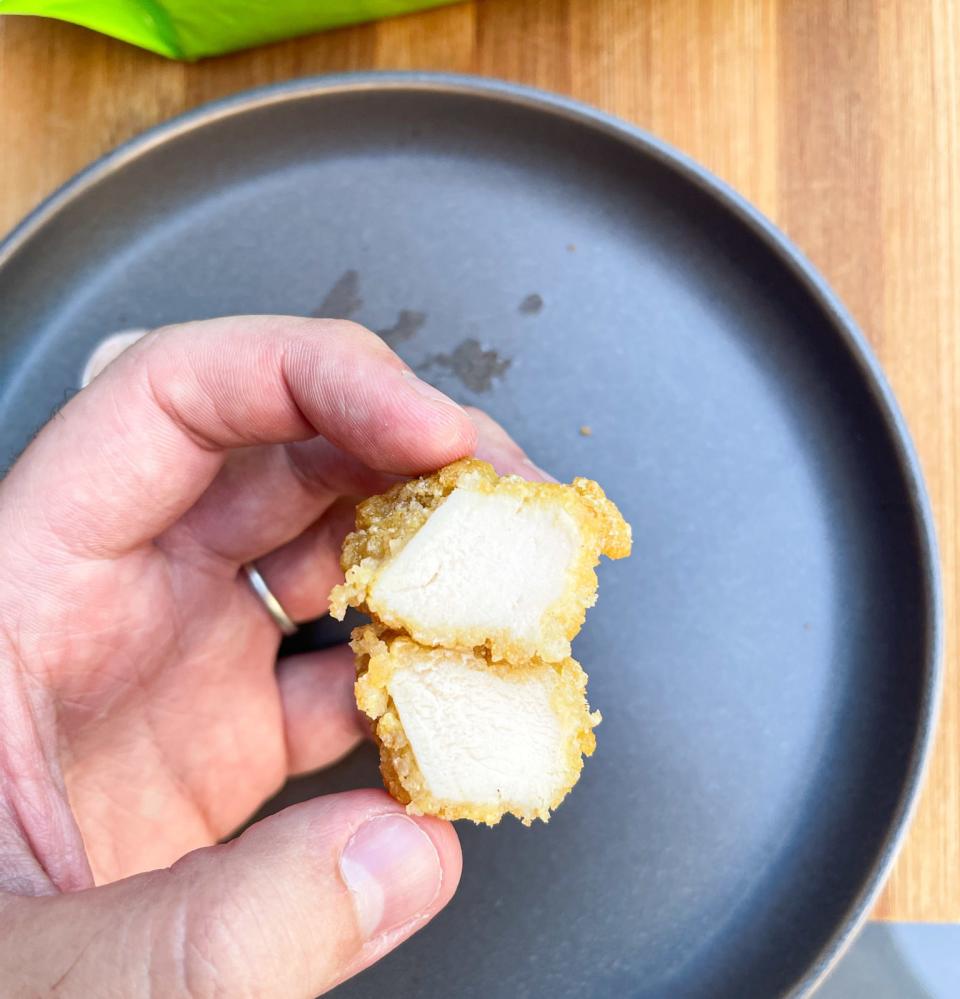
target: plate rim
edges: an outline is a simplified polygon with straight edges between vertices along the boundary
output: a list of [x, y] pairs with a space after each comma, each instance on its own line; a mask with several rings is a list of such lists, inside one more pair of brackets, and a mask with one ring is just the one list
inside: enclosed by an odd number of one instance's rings
[[943, 596], [935, 524], [918, 454], [889, 382], [868, 341], [834, 291], [797, 246], [777, 226], [731, 186], [689, 156], [642, 128], [583, 102], [529, 86], [478, 75], [412, 71], [363, 71], [306, 76], [251, 88], [204, 103], [144, 130], [91, 162], [46, 196], [0, 242], [0, 270], [59, 212], [111, 174], [163, 144], [216, 122], [277, 104], [360, 92], [407, 91], [475, 97], [538, 111], [599, 132], [648, 157], [708, 197], [744, 226], [783, 266], [825, 316], [864, 381], [886, 430], [907, 489], [913, 522], [919, 544], [925, 621], [925, 652], [922, 664], [924, 682], [917, 723], [917, 732], [899, 799], [872, 866], [843, 918], [803, 975], [784, 995], [796, 999], [810, 995], [840, 959], [870, 915], [870, 910], [888, 877], [914, 817], [930, 761], [941, 705], [944, 674]]

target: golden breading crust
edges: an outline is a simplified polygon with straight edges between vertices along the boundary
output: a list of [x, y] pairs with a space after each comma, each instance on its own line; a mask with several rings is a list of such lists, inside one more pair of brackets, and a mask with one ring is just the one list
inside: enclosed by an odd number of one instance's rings
[[[465, 458], [430, 475], [399, 484], [382, 495], [371, 497], [357, 506], [356, 530], [345, 538], [341, 562], [346, 581], [332, 590], [329, 613], [342, 621], [348, 606], [360, 608], [393, 630], [406, 632], [422, 645], [465, 649], [484, 648], [493, 660], [520, 664], [533, 657], [559, 663], [570, 655], [570, 642], [584, 622], [586, 610], [596, 602], [597, 578], [594, 570], [601, 554], [617, 559], [631, 554], [631, 528], [595, 481], [577, 477], [571, 485], [525, 481], [517, 476], [499, 477], [489, 463]], [[582, 539], [562, 595], [543, 616], [539, 635], [532, 641], [517, 635], [507, 627], [489, 634], [489, 629], [466, 629], [454, 632], [421, 627], [416, 620], [392, 618], [389, 610], [369, 606], [370, 592], [382, 568], [399, 552], [457, 486], [468, 480], [471, 490], [507, 494], [531, 503], [542, 502], [561, 507], [576, 522]]]
[[536, 819], [548, 821], [551, 811], [557, 807], [579, 779], [584, 756], [591, 756], [596, 744], [593, 728], [601, 722], [600, 712], [590, 712], [586, 697], [587, 676], [576, 661], [569, 659], [551, 665], [536, 660], [523, 667], [487, 662], [487, 668], [494, 670], [504, 679], [519, 679], [527, 669], [553, 669], [559, 677], [552, 698], [552, 705], [568, 734], [562, 768], [566, 778], [546, 807], [538, 808], [522, 803], [504, 802], [497, 806], [447, 801], [434, 797], [427, 786], [407, 738], [399, 715], [388, 693], [388, 685], [399, 655], [415, 644], [404, 636], [398, 636], [372, 624], [354, 629], [351, 645], [356, 654], [358, 679], [355, 688], [357, 704], [374, 722], [374, 735], [380, 750], [381, 771], [387, 791], [399, 802], [405, 804], [409, 813], [431, 815], [450, 820], [464, 819], [493, 826], [506, 814], [513, 814], [526, 826]]

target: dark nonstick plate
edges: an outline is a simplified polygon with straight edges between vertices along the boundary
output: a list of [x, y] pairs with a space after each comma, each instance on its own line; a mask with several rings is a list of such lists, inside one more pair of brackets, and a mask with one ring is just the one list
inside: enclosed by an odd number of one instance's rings
[[[379, 331], [419, 371], [458, 398], [492, 411], [540, 463], [563, 479], [579, 474], [599, 479], [635, 527], [634, 558], [601, 568], [601, 597], [574, 649], [590, 674], [591, 702], [605, 714], [585, 777], [549, 824], [526, 829], [509, 819], [493, 831], [460, 824], [466, 863], [461, 891], [449, 909], [400, 951], [341, 989], [341, 996], [769, 998], [810, 990], [870, 907], [904, 829], [929, 742], [938, 682], [939, 603], [934, 541], [916, 458], [876, 363], [834, 297], [787, 241], [738, 197], [684, 158], [629, 126], [562, 99], [488, 81], [441, 76], [372, 76], [299, 81], [220, 102], [152, 131], [91, 167], [45, 204], [0, 248], [0, 460], [9, 461], [70, 391], [94, 342], [112, 330], [223, 314], [269, 312], [349, 316]], [[330, 773], [287, 792], [288, 797], [377, 780], [369, 750]]]

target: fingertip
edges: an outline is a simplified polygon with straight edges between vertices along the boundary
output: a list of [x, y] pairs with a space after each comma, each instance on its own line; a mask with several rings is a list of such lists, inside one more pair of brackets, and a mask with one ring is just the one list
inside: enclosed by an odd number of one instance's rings
[[345, 969], [346, 976], [380, 958], [432, 919], [452, 898], [460, 879], [461, 859], [459, 843], [451, 824], [429, 817], [409, 815], [400, 805], [385, 796], [380, 808], [370, 803], [375, 811], [357, 825], [341, 851], [338, 862], [340, 875], [350, 897], [360, 938], [365, 942], [356, 962]]
[[495, 433], [506, 434], [501, 425], [482, 409], [475, 406], [469, 405], [463, 408], [478, 429], [483, 430], [489, 430]]
[[402, 368], [400, 374], [404, 382], [411, 392], [432, 405], [437, 405], [466, 414], [466, 410], [458, 403], [449, 396], [428, 382], [420, 378], [415, 372], [408, 368]]
[[323, 337], [318, 337], [316, 325], [308, 327], [309, 333], [287, 357], [286, 378], [315, 428], [324, 436], [377, 471], [397, 475], [414, 475], [430, 471], [473, 452], [477, 432], [467, 414], [455, 400], [420, 377], [375, 334], [351, 322], [326, 322], [322, 324]]
[[465, 418], [457, 422], [456, 426], [451, 427], [450, 442], [448, 446], [448, 453], [441, 462], [433, 466], [430, 470], [448, 464], [453, 461], [473, 455], [476, 449], [478, 441], [478, 436], [476, 428], [469, 418]]
[[394, 814], [404, 816], [412, 821], [430, 838], [439, 860], [442, 879], [441, 887], [429, 911], [431, 916], [445, 906], [455, 893], [462, 874], [462, 853], [460, 840], [452, 822], [430, 816], [408, 814], [406, 808], [381, 788], [364, 788], [314, 800], [332, 804], [335, 798], [338, 806], [346, 807], [352, 814], [356, 830], [362, 822], [385, 815]]
[[106, 367], [123, 354], [125, 350], [144, 337], [149, 331], [143, 327], [114, 333], [107, 336], [98, 343], [90, 355], [81, 374], [80, 387], [84, 388], [96, 377], [104, 371]]
[[452, 823], [444, 820], [426, 816], [420, 816], [415, 820], [431, 839], [440, 860], [442, 875], [441, 889], [431, 911], [437, 912], [447, 904], [456, 892], [462, 873], [462, 850], [458, 835]]
[[484, 411], [474, 407], [468, 407], [467, 413], [479, 433], [475, 453], [476, 457], [489, 462], [500, 475], [517, 475], [530, 481], [557, 482], [558, 480], [535, 464], [502, 426]]
[[392, 431], [398, 441], [395, 467], [380, 470], [407, 474], [418, 474], [434, 470], [458, 459], [472, 454], [477, 445], [478, 431], [466, 410], [444, 393], [405, 368], [401, 370], [398, 382], [394, 384]]
[[530, 459], [525, 457], [522, 462], [523, 467], [519, 474], [530, 481], [539, 481], [557, 484], [561, 481], [537, 465]]

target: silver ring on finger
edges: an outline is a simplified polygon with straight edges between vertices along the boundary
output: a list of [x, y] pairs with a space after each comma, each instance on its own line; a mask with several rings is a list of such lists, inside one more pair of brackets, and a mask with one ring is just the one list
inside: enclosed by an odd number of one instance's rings
[[251, 587], [263, 604], [272, 619], [284, 636], [291, 636], [297, 632], [298, 627], [283, 607], [280, 602], [270, 589], [254, 563], [246, 563], [243, 567]]

